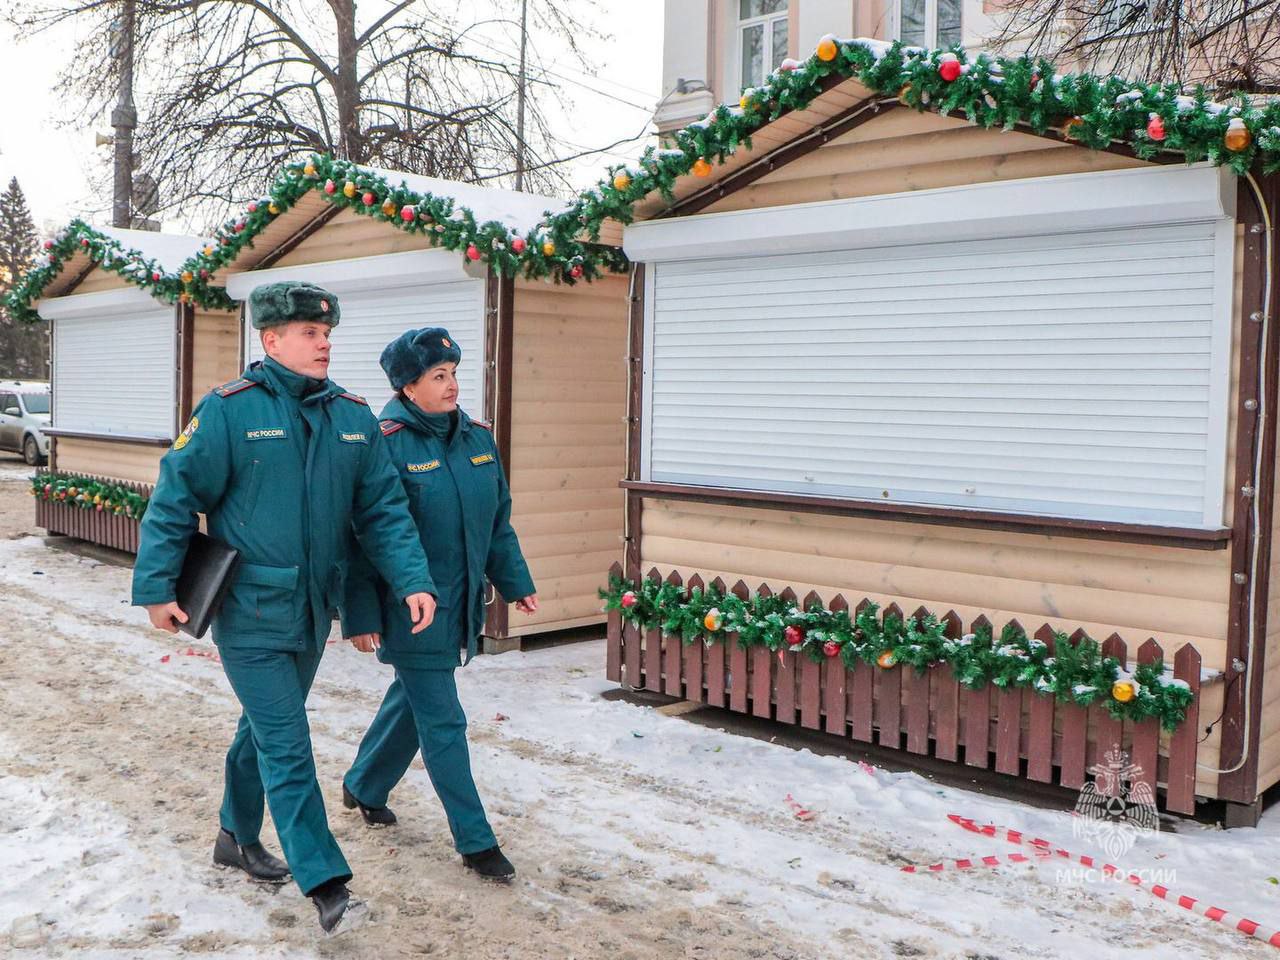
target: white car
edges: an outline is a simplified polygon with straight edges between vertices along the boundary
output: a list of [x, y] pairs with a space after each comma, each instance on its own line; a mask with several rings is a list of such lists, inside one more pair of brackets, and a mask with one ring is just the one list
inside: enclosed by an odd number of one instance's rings
[[50, 397], [47, 385], [16, 382], [0, 382], [0, 450], [12, 450], [22, 454], [26, 463], [33, 466], [43, 463], [47, 460], [49, 451], [49, 440], [43, 429], [50, 424]]

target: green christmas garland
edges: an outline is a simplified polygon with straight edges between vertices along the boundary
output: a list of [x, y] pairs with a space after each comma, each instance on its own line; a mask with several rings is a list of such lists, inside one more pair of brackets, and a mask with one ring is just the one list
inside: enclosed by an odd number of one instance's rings
[[119, 484], [75, 474], [45, 471], [35, 474], [31, 480], [31, 493], [40, 500], [61, 502], [86, 510], [95, 510], [141, 520], [148, 503], [148, 497]]
[[1086, 637], [1073, 644], [1065, 634], [1054, 633], [1054, 655], [1047, 645], [1013, 624], [1005, 625], [997, 641], [990, 625], [959, 638], [946, 637], [944, 624], [931, 614], [919, 618], [885, 614], [872, 602], [858, 611], [830, 611], [816, 604], [807, 610], [777, 596], [751, 595], [745, 600], [708, 586], [687, 591], [681, 586], [644, 580], [639, 585], [612, 576], [608, 588], [598, 591], [607, 611], [619, 611], [624, 619], [642, 629], [657, 629], [669, 636], [679, 636], [685, 643], [723, 641], [726, 634], [735, 634], [742, 648], [764, 647], [772, 651], [789, 650], [817, 662], [838, 656], [849, 669], [861, 663], [882, 667], [909, 666], [922, 673], [934, 664], [948, 664], [959, 682], [968, 687], [1026, 688], [1083, 706], [1100, 703], [1114, 718], [1138, 721], [1155, 718], [1167, 732], [1181, 724], [1194, 697], [1188, 684], [1167, 674], [1162, 661], [1138, 665], [1131, 674], [1113, 657], [1104, 656], [1098, 643]]
[[[68, 260], [82, 252], [102, 268], [145, 290], [161, 302], [174, 303], [184, 296], [192, 300], [178, 276], [164, 270], [161, 265], [134, 249], [127, 249], [118, 241], [77, 218], [50, 240], [45, 241], [42, 258], [26, 273], [4, 299], [11, 317], [30, 324], [41, 319], [32, 304], [41, 297], [45, 289], [61, 272]], [[218, 309], [232, 309], [234, 304], [219, 287], [202, 290], [199, 300], [202, 306]]]

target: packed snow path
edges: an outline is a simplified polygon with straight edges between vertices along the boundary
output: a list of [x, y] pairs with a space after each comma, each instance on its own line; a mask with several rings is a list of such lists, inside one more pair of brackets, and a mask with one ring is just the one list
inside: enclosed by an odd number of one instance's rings
[[[1274, 950], [1118, 884], [1063, 884], [1050, 864], [928, 875], [903, 874], [902, 864], [1010, 852], [1008, 845], [958, 830], [945, 819], [949, 811], [1014, 827], [1089, 853], [1071, 834], [1070, 817], [940, 787], [912, 774], [892, 774], [707, 728], [642, 707], [603, 700], [601, 642], [479, 659], [459, 675], [478, 783], [501, 841], [521, 874], [511, 888], [484, 886], [461, 867], [421, 764], [391, 797], [401, 825], [373, 832], [339, 805], [340, 778], [391, 674], [341, 641], [328, 649], [310, 704], [319, 771], [335, 832], [357, 875], [352, 888], [372, 903], [375, 923], [338, 941], [320, 940], [313, 909], [292, 884], [276, 893], [212, 868], [209, 859], [220, 795], [222, 755], [236, 720], [236, 706], [220, 669], [209, 645], [155, 633], [127, 602], [129, 571], [49, 548], [36, 538], [0, 540], [0, 688], [6, 722], [0, 733], [0, 951], [16, 957], [165, 958], [204, 954], [241, 958], [294, 957], [623, 958], [844, 958], [942, 957], [984, 960], [1036, 957], [1270, 957]], [[1273, 926], [1280, 916], [1280, 816], [1272, 814], [1259, 831], [1222, 832], [1192, 824], [1142, 840], [1122, 863], [1177, 871], [1171, 886]], [[817, 812], [811, 821], [794, 818], [787, 794]]]

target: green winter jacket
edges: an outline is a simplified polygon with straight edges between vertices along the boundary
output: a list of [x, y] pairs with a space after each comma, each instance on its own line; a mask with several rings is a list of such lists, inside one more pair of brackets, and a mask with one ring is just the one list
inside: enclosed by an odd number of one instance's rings
[[341, 612], [344, 636], [378, 632], [383, 637], [378, 656], [384, 662], [427, 668], [457, 667], [462, 650], [469, 662], [485, 623], [485, 581], [489, 580], [508, 603], [536, 592], [510, 519], [511, 498], [492, 433], [459, 410], [456, 414], [428, 415], [396, 397], [383, 408], [381, 428], [405, 489], [436, 586], [437, 610], [430, 628], [413, 636], [406, 610], [395, 602], [394, 593], [362, 557], [354, 559]]
[[242, 378], [214, 390], [201, 401], [190, 423], [162, 460], [159, 480], [144, 516], [133, 580], [133, 604], [146, 605], [170, 602], [199, 513], [206, 513], [209, 534], [240, 551], [232, 586], [213, 621], [214, 641], [239, 647], [292, 650], [323, 644], [343, 595], [353, 530], [400, 604], [408, 594], [435, 591], [400, 481], [388, 457], [386, 441], [365, 401], [329, 381], [308, 380], [269, 359], [249, 366]]

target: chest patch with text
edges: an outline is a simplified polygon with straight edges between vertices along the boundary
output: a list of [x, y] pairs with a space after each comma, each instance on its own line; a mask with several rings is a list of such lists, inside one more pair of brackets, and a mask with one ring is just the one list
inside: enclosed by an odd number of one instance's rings
[[437, 469], [440, 465], [440, 461], [437, 459], [420, 463], [410, 463], [406, 464], [406, 468], [409, 473], [425, 473]]
[[339, 435], [342, 442], [353, 443], [368, 444], [367, 434], [361, 432], [340, 432]]
[[494, 455], [489, 453], [481, 455], [470, 457], [471, 462], [474, 466], [478, 466], [496, 461]]
[[245, 440], [285, 439], [286, 435], [286, 431], [282, 428], [259, 428], [245, 431]]

